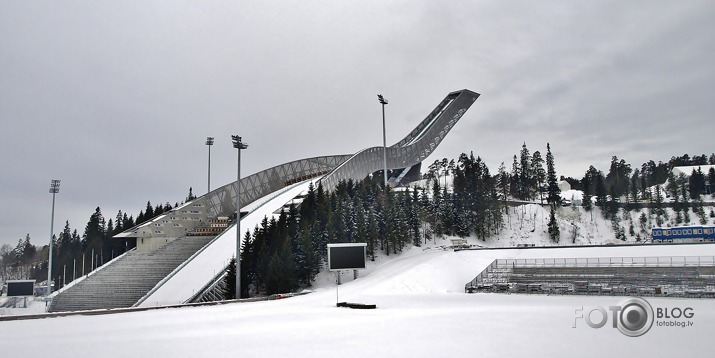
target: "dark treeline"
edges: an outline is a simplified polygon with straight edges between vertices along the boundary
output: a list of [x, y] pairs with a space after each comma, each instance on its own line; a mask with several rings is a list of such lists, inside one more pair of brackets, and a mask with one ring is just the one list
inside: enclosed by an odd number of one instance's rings
[[[579, 188], [584, 191], [584, 199], [594, 197], [596, 204], [606, 208], [606, 214], [611, 215], [621, 202], [632, 205], [642, 202], [662, 204], [666, 196], [672, 198], [676, 208], [680, 209], [679, 204], [698, 202], [705, 195], [715, 193], [715, 167], [705, 171], [697, 166], [711, 165], [715, 165], [715, 153], [709, 157], [703, 155], [691, 157], [687, 154], [679, 157], [674, 157], [667, 163], [650, 161], [635, 169], [623, 160], [613, 155], [609, 169], [607, 174], [591, 166], [586, 172], [583, 178], [578, 182]], [[679, 166], [696, 166], [690, 173], [675, 175], [672, 169]], [[590, 207], [590, 200], [583, 204]]]
[[[494, 176], [481, 158], [463, 153], [457, 161], [444, 159], [433, 162], [423, 177], [427, 181], [423, 186], [401, 190], [382, 187], [381, 175], [369, 177], [360, 182], [344, 181], [331, 193], [311, 186], [299, 209], [293, 206], [276, 218], [266, 219], [251, 232], [246, 232], [241, 262], [242, 296], [288, 292], [309, 285], [326, 262], [327, 243], [366, 242], [368, 258], [373, 260], [378, 252], [388, 255], [399, 253], [408, 245], [420, 246], [429, 240], [446, 235], [464, 237], [473, 235], [482, 240], [499, 233], [506, 213], [506, 201], [510, 199], [541, 202], [550, 206], [548, 233], [554, 242], [559, 242], [560, 234], [555, 212], [561, 201], [553, 154], [547, 143], [545, 159], [538, 150], [531, 155], [525, 143], [518, 156], [514, 154], [511, 172], [507, 171], [503, 163]], [[591, 166], [582, 180], [568, 178], [577, 188], [585, 191], [584, 206], [591, 211], [591, 197], [596, 196], [596, 205], [603, 206], [605, 215], [612, 219], [618, 237], [625, 237], [615, 214], [622, 199], [634, 193], [631, 202], [652, 198], [651, 192], [641, 189], [666, 182], [673, 166], [706, 164], [715, 161], [715, 156], [675, 157], [668, 163], [649, 161], [634, 173], [624, 161], [614, 157], [607, 175]], [[696, 171], [686, 183], [696, 189], [682, 190], [683, 182], [675, 180], [670, 192], [696, 197], [712, 182], [715, 174], [701, 175]], [[448, 190], [447, 177], [451, 174], [453, 178], [452, 190]]]
[[[548, 225], [549, 235], [554, 242], [559, 242], [560, 234], [555, 212], [561, 201], [553, 155], [549, 143], [544, 157], [539, 150], [531, 153], [524, 142], [518, 155], [514, 155], [510, 170], [502, 163], [494, 175], [479, 156], [463, 154], [456, 160], [440, 159], [428, 166], [423, 186], [402, 190], [383, 187], [380, 175], [357, 182], [342, 182], [333, 192], [327, 193], [321, 187], [311, 188], [299, 207], [292, 207], [276, 218], [266, 219], [251, 232], [247, 232], [241, 262], [242, 294], [287, 292], [309, 285], [326, 262], [327, 243], [367, 242], [368, 257], [373, 260], [378, 253], [389, 255], [400, 253], [407, 246], [419, 246], [430, 240], [447, 235], [465, 237], [473, 235], [482, 241], [499, 232], [503, 226], [507, 200], [531, 201], [549, 205], [551, 212]], [[582, 204], [587, 211], [592, 210], [592, 201], [603, 209], [604, 216], [612, 220], [617, 237], [625, 239], [618, 212], [621, 207], [634, 208], [646, 202], [656, 225], [661, 226], [669, 219], [664, 208], [665, 197], [671, 198], [675, 216], [672, 221], [677, 224], [689, 223], [691, 210], [704, 222], [703, 194], [715, 193], [715, 170], [694, 170], [686, 176], [673, 174], [672, 167], [715, 164], [715, 155], [687, 155], [673, 157], [667, 163], [650, 161], [635, 169], [623, 160], [614, 156], [606, 173], [590, 166], [582, 179], [564, 178], [573, 188], [584, 191]], [[56, 289], [134, 247], [136, 243], [110, 239], [114, 235], [153, 218], [179, 205], [153, 205], [149, 201], [135, 218], [121, 211], [107, 221], [98, 206], [81, 233], [66, 221], [62, 231], [54, 237], [53, 272]], [[44, 281], [47, 275], [48, 246], [35, 247], [27, 234], [14, 248], [7, 244], [0, 247], [2, 279], [29, 278]], [[447, 179], [450, 174], [453, 178], [453, 186], [448, 188]], [[186, 202], [195, 198], [190, 188]], [[649, 220], [643, 212], [639, 221]]]
[[378, 176], [357, 183], [350, 181], [340, 183], [332, 193], [326, 193], [321, 185], [316, 188], [311, 185], [299, 208], [292, 206], [277, 218], [265, 219], [251, 232], [246, 233], [241, 261], [242, 285], [242, 296], [257, 292], [269, 294], [292, 291], [299, 287], [309, 285], [326, 260], [326, 247], [328, 243], [353, 242], [367, 242], [368, 258], [373, 259], [378, 249], [389, 255], [400, 252], [407, 243], [421, 244], [422, 236], [418, 222], [417, 207], [407, 193], [381, 189]]
[[[295, 291], [298, 287], [307, 287], [325, 264], [328, 243], [363, 242], [367, 244], [368, 259], [373, 261], [378, 253], [389, 255], [400, 253], [406, 246], [421, 246], [429, 240], [446, 235], [463, 237], [474, 235], [483, 240], [499, 232], [503, 225], [504, 203], [499, 197], [498, 186], [499, 177], [491, 175], [485, 163], [477, 156], [462, 154], [457, 163], [445, 159], [436, 163], [426, 175], [428, 186], [401, 189], [383, 188], [381, 175], [370, 176], [359, 182], [341, 182], [333, 192], [326, 193], [320, 185], [316, 188], [311, 185], [299, 208], [292, 206], [277, 218], [265, 219], [251, 232], [246, 232], [241, 260], [242, 296], [246, 298], [250, 294], [270, 294]], [[440, 179], [450, 174], [454, 176], [453, 189], [449, 191]], [[229, 276], [227, 283], [234, 278]]]
[[[119, 210], [115, 217], [107, 221], [98, 206], [91, 215], [81, 234], [70, 226], [69, 221], [65, 221], [64, 229], [57, 235], [53, 235], [53, 256], [52, 269], [54, 285], [54, 289], [60, 288], [74, 279], [88, 273], [128, 250], [134, 248], [137, 243], [133, 240], [126, 241], [111, 239], [114, 235], [147, 221], [170, 210], [179, 205], [177, 202], [174, 206], [168, 203], [153, 206], [148, 200], [146, 206], [137, 216], [136, 221], [133, 216]], [[24, 239], [19, 240], [17, 246], [13, 248], [9, 245], [3, 245], [0, 249], [0, 276], [3, 280], [14, 279], [34, 279], [39, 282], [47, 280], [49, 245], [45, 245], [39, 248], [31, 244], [30, 234]], [[190, 187], [187, 201], [195, 199]]]
[[24, 239], [19, 239], [17, 244], [14, 248], [8, 244], [3, 244], [0, 248], [0, 283], [10, 279], [18, 279], [30, 277], [35, 277], [42, 268], [41, 263], [37, 262], [37, 257], [47, 256], [47, 247], [41, 248], [38, 252], [38, 248], [31, 243], [31, 239], [28, 233]]
[[[613, 155], [607, 175], [591, 165], [580, 181], [570, 180], [569, 182], [578, 184], [578, 188], [584, 192], [583, 201], [584, 209], [591, 211], [593, 197], [596, 205], [600, 206], [604, 217], [610, 220], [617, 239], [626, 240], [625, 229], [621, 225], [621, 218], [618, 214], [620, 208], [626, 208], [624, 217], [628, 218], [630, 210], [647, 206], [650, 214], [642, 212], [638, 220], [643, 227], [653, 216], [655, 226], [664, 226], [669, 219], [665, 206], [666, 198], [670, 198], [672, 208], [675, 215], [671, 223], [677, 225], [690, 224], [689, 210], [693, 211], [701, 224], [706, 224], [708, 220], [705, 210], [703, 196], [715, 193], [715, 169], [711, 168], [705, 172], [697, 166], [715, 165], [715, 153], [709, 156], [703, 155], [690, 157], [686, 155], [671, 158], [668, 163], [650, 161], [642, 164], [640, 168], [634, 169], [622, 159]], [[689, 173], [674, 174], [673, 168], [680, 166], [691, 166], [696, 167]], [[629, 231], [633, 237], [635, 233], [632, 219]]]

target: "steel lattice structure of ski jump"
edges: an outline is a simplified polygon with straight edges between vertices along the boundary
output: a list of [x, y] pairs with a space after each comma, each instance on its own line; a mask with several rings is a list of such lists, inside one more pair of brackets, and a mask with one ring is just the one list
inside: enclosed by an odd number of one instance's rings
[[[118, 234], [114, 238], [165, 238], [169, 240], [183, 236], [190, 230], [209, 219], [225, 216], [235, 216], [236, 208], [236, 193], [237, 185], [241, 185], [241, 206], [250, 204], [258, 199], [291, 185], [308, 179], [321, 177], [320, 182], [326, 191], [333, 190], [341, 180], [362, 180], [367, 175], [383, 169], [383, 147], [378, 146], [365, 149], [353, 155], [333, 155], [298, 160], [276, 166], [241, 179], [240, 183], [234, 182], [218, 188], [198, 198], [149, 221]], [[402, 169], [398, 181], [413, 166], [419, 164], [431, 154], [451, 129], [477, 99], [479, 94], [465, 89], [449, 93], [426, 118], [403, 139], [397, 143], [387, 148], [387, 170]]]
[[[420, 163], [432, 153], [450, 130], [478, 98], [479, 94], [465, 89], [448, 94], [426, 118], [403, 139], [396, 144], [387, 148], [387, 170], [403, 169], [405, 172], [413, 166]], [[326, 190], [333, 190], [339, 181], [348, 179], [361, 180], [368, 174], [381, 170], [383, 166], [383, 147], [372, 147], [360, 151], [343, 162], [320, 181]]]

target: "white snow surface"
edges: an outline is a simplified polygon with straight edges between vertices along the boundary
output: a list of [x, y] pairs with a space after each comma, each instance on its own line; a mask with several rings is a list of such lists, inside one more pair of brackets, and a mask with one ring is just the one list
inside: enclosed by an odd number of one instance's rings
[[[576, 310], [617, 305], [624, 297], [588, 296], [558, 296], [511, 294], [464, 294], [464, 286], [496, 258], [540, 258], [678, 256], [715, 256], [715, 245], [651, 245], [451, 251], [449, 239], [437, 239], [419, 247], [410, 247], [398, 255], [380, 255], [354, 280], [351, 271], [341, 271], [343, 284], [336, 287], [334, 273], [323, 271], [316, 277], [310, 294], [280, 300], [165, 309], [94, 316], [79, 316], [0, 322], [3, 353], [10, 356], [23, 354], [40, 343], [50, 346], [53, 357], [101, 356], [106, 357], [256, 357], [290, 356], [295, 357], [450, 357], [520, 357], [525, 356], [578, 357], [667, 357], [680, 354], [705, 355], [711, 352], [710, 335], [715, 329], [715, 299], [646, 298], [654, 308], [691, 308], [695, 314], [689, 321], [693, 326], [682, 328], [655, 325], [642, 337], [628, 337], [611, 327], [611, 316], [604, 327], [595, 330], [576, 318]], [[178, 303], [197, 289], [196, 281], [202, 285], [222, 267], [235, 251], [235, 228], [216, 240], [216, 252], [201, 255], [151, 296], [144, 306]], [[498, 234], [484, 241], [468, 237], [469, 244], [488, 248], [513, 247], [520, 243], [553, 246], [547, 232], [548, 210], [535, 203], [510, 209], [504, 225]], [[557, 215], [561, 229], [561, 241], [556, 245], [616, 243], [611, 222], [603, 219], [599, 209], [589, 212], [577, 207], [559, 208]], [[254, 228], [261, 220], [307, 187], [304, 182], [276, 195], [270, 205], [252, 204], [251, 213], [242, 220], [242, 231]], [[642, 238], [648, 230], [637, 223], [640, 212], [623, 214], [621, 226], [633, 225]], [[27, 309], [0, 309], [0, 315], [41, 312], [45, 302], [36, 301]], [[335, 307], [337, 301], [376, 304], [376, 310], [356, 310]], [[627, 233], [629, 242], [634, 243], [635, 237]], [[691, 213], [693, 223], [698, 219]]]
[[[715, 244], [672, 246], [644, 245], [625, 247], [453, 251], [434, 248], [412, 248], [392, 259], [376, 262], [355, 281], [351, 272], [344, 272], [342, 284], [337, 291], [334, 283], [317, 289], [309, 294], [280, 300], [198, 307], [175, 308], [96, 316], [72, 316], [0, 323], [3, 352], [9, 356], [17, 356], [40, 344], [49, 346], [53, 357], [97, 356], [108, 357], [279, 357], [366, 357], [525, 357], [608, 357], [613, 356], [664, 357], [676, 354], [705, 355], [711, 351], [710, 337], [715, 327], [715, 302], [710, 299], [647, 299], [653, 307], [692, 307], [694, 326], [682, 328], [654, 326], [642, 337], [628, 337], [611, 327], [611, 322], [599, 329], [590, 328], [582, 320], [576, 321], [575, 309], [617, 305], [623, 297], [525, 295], [521, 294], [464, 294], [464, 285], [495, 258], [661, 256], [715, 255]], [[356, 310], [336, 307], [336, 300], [377, 305], [375, 310]]]

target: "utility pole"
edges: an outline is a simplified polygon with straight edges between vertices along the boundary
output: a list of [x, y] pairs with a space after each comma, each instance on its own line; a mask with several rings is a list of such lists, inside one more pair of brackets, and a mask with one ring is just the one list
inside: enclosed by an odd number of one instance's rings
[[53, 235], [54, 227], [53, 229], [54, 222], [55, 200], [55, 195], [59, 192], [60, 184], [60, 180], [51, 180], [51, 185], [49, 191], [52, 195], [52, 206], [51, 227], [50, 240], [49, 251], [47, 285], [47, 295], [49, 296], [52, 292], [52, 284], [51, 286], [52, 278], [52, 269], [53, 247]]
[[208, 188], [207, 193], [211, 191], [210, 186], [210, 182], [211, 162], [211, 154], [210, 156], [211, 151], [211, 147], [214, 143], [214, 138], [212, 137], [207, 137], [206, 142], [207, 147], [208, 145]]
[[241, 278], [240, 263], [241, 243], [240, 208], [241, 210], [240, 201], [240, 192], [241, 184], [240, 180], [241, 178], [240, 174], [241, 162], [241, 150], [249, 148], [247, 144], [242, 142], [242, 138], [236, 135], [232, 135], [233, 147], [238, 150], [237, 171], [236, 194], [236, 284], [235, 293], [236, 299], [240, 299], [241, 295], [240, 276]]
[[387, 186], [388, 181], [387, 176], [387, 171], [386, 148], [386, 141], [385, 110], [385, 106], [389, 102], [380, 94], [378, 94], [378, 99], [382, 106], [382, 113], [383, 135], [383, 148], [384, 170], [384, 183], [385, 189]]

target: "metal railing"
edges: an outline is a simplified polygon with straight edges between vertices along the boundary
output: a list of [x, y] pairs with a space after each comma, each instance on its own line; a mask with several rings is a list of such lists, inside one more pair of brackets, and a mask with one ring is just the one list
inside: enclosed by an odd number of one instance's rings
[[509, 292], [554, 293], [554, 287], [558, 287], [561, 293], [618, 294], [648, 293], [654, 295], [689, 294], [699, 297], [715, 297], [715, 256], [656, 256], [652, 257], [609, 257], [587, 258], [545, 258], [523, 259], [496, 259], [465, 286], [465, 292]]

